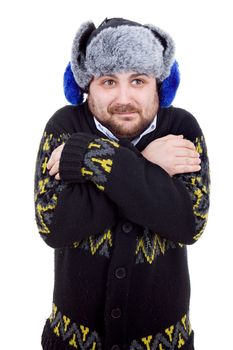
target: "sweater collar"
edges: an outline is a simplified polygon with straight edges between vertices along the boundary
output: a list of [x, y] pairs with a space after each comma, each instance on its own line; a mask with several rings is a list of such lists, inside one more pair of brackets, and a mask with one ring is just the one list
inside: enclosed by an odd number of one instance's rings
[[[137, 137], [132, 140], [131, 141], [132, 144], [135, 145], [140, 141], [143, 136], [155, 130], [156, 128], [157, 116], [156, 114], [154, 118], [152, 121], [149, 126], [145, 129], [143, 133], [142, 133]], [[119, 141], [119, 139], [107, 128], [103, 125], [93, 116], [95, 124], [97, 129], [107, 136], [107, 137], [116, 141]]]
[[[172, 106], [168, 108], [159, 108], [158, 113], [157, 111], [156, 126], [156, 130], [153, 131], [155, 132], [150, 132], [146, 135], [140, 135], [141, 137], [140, 141], [136, 144], [136, 146], [140, 151], [144, 149], [147, 145], [155, 139], [159, 137], [161, 137], [167, 134], [168, 130], [168, 125], [170, 122], [171, 115], [173, 114], [173, 108]], [[104, 133], [97, 128], [95, 122], [94, 123], [94, 118], [90, 110], [88, 104], [86, 99], [82, 105], [82, 112], [84, 113], [85, 117], [86, 118], [82, 118], [83, 122], [88, 124], [93, 133], [94, 134], [101, 137], [106, 136]], [[128, 142], [132, 145], [133, 145], [130, 141]]]

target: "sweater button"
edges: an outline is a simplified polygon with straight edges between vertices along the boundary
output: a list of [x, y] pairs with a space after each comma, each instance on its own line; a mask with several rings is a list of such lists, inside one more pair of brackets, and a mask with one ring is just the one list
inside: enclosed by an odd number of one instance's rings
[[115, 344], [115, 346], [114, 344], [111, 348], [111, 350], [120, 350], [120, 347], [119, 346]]
[[132, 231], [133, 227], [133, 225], [129, 222], [125, 222], [122, 226], [122, 228], [123, 232], [128, 233]]
[[121, 310], [118, 308], [114, 308], [116, 309], [112, 309], [111, 313], [111, 317], [116, 319], [121, 317]]
[[124, 267], [120, 267], [115, 270], [115, 275], [118, 279], [122, 279], [126, 277], [126, 269]]

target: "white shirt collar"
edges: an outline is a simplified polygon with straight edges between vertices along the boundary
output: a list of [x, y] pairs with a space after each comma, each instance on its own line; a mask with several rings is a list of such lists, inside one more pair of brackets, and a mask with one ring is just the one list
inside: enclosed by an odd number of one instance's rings
[[[158, 114], [156, 114], [153, 120], [144, 132], [136, 138], [130, 141], [134, 144], [132, 145], [136, 145], [140, 140], [143, 136], [155, 130], [156, 129], [157, 115]], [[94, 121], [97, 128], [99, 130], [103, 133], [109, 138], [114, 140], [117, 141], [119, 140], [113, 133], [99, 122], [94, 115]]]

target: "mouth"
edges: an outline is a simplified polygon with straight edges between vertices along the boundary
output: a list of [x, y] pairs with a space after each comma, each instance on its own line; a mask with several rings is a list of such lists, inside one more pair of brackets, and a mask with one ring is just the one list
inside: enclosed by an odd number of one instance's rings
[[126, 116], [133, 116], [138, 112], [118, 112], [114, 113], [115, 115]]

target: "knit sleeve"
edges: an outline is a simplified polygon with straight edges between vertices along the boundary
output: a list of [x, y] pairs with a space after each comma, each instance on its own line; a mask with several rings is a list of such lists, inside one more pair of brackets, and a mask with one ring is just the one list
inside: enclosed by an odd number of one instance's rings
[[194, 143], [196, 150], [200, 155], [201, 163], [201, 167], [200, 171], [187, 173], [179, 174], [174, 175], [174, 178], [181, 182], [187, 190], [190, 196], [192, 205], [192, 209], [195, 220], [195, 233], [193, 236], [193, 242], [197, 241], [203, 233], [206, 226], [208, 217], [210, 202], [210, 185], [211, 187], [210, 172], [209, 161], [207, 147], [204, 135], [195, 117], [190, 114], [191, 113], [186, 112], [186, 116], [181, 124], [179, 133], [183, 133], [186, 139], [188, 139]]
[[67, 142], [71, 135], [65, 131], [60, 129], [59, 131], [52, 125], [48, 122], [45, 128], [42, 136], [37, 154], [35, 169], [34, 186], [35, 220], [40, 234], [47, 244], [55, 248], [69, 246], [76, 242], [86, 238], [92, 235], [100, 233], [114, 224], [116, 220], [117, 210], [115, 205], [106, 194], [99, 191], [91, 182], [87, 183], [83, 181], [72, 183], [68, 183], [61, 180], [56, 180], [54, 176], [49, 176], [49, 171], [46, 166], [53, 150], [62, 144]]
[[[118, 207], [125, 217], [137, 224], [147, 227], [161, 236], [172, 241], [187, 244], [191, 244], [195, 242], [203, 230], [207, 218], [209, 189], [207, 185], [208, 180], [208, 166], [206, 149], [203, 147], [202, 157], [203, 161], [201, 172], [194, 173], [181, 177], [170, 177], [168, 173], [157, 165], [150, 162], [131, 149], [109, 139], [98, 137], [90, 141], [86, 149], [83, 149], [83, 159], [80, 164], [80, 168], [76, 168], [77, 177], [81, 176], [95, 184], [98, 189], [106, 194]], [[197, 123], [195, 124], [193, 119], [188, 119], [188, 125], [184, 124], [183, 129], [179, 131], [186, 137], [186, 132], [191, 128], [193, 133], [197, 135], [198, 140], [205, 140]], [[196, 186], [202, 187], [203, 200], [202, 204], [198, 201], [195, 186], [191, 187], [194, 181], [196, 181]], [[204, 218], [199, 218], [197, 214], [197, 205], [199, 205], [200, 214]], [[76, 135], [76, 143], [79, 136], [80, 135]], [[202, 184], [204, 180], [206, 187]]]

